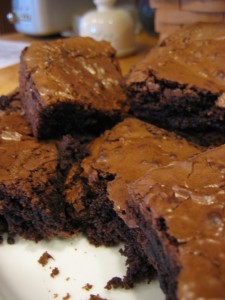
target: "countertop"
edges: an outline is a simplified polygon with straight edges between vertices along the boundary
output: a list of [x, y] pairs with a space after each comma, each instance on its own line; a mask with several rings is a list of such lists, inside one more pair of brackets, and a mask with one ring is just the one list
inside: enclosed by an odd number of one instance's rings
[[[149, 36], [147, 33], [143, 32], [136, 36], [136, 40], [137, 50], [133, 55], [119, 59], [120, 66], [123, 74], [125, 75], [128, 71], [130, 67], [139, 61], [147, 54], [150, 49], [156, 45], [158, 40], [157, 37]], [[18, 64], [8, 67], [0, 69], [0, 95], [7, 94], [11, 92], [18, 87]], [[39, 38], [34, 38], [23, 35], [24, 34], [15, 33], [14, 34], [2, 35], [0, 36], [0, 40], [5, 40], [20, 41], [31, 42]]]

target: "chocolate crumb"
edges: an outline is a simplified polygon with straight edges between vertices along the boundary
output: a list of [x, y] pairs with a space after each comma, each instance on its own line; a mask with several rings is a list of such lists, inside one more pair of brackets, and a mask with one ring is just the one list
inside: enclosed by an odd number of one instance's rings
[[58, 296], [58, 294], [56, 292], [53, 296], [53, 298], [57, 298]]
[[88, 283], [86, 285], [81, 288], [85, 289], [87, 291], [91, 290], [93, 286], [94, 285], [92, 285]]
[[38, 262], [44, 267], [46, 265], [47, 265], [49, 259], [54, 259], [46, 250], [39, 259]]
[[59, 274], [59, 270], [56, 266], [52, 271], [51, 273], [51, 277], [53, 277], [53, 278]]
[[15, 244], [15, 240], [14, 237], [10, 236], [8, 236], [7, 241], [7, 243], [11, 245], [14, 244]]
[[113, 277], [112, 279], [108, 281], [105, 287], [105, 289], [110, 290], [113, 288], [119, 288], [123, 286], [122, 281], [122, 279], [118, 277]]
[[91, 293], [89, 300], [108, 300], [104, 298], [102, 298], [99, 294], [95, 295], [92, 295]]
[[61, 299], [63, 300], [67, 300], [71, 299], [70, 296], [70, 294], [68, 292], [66, 296]]

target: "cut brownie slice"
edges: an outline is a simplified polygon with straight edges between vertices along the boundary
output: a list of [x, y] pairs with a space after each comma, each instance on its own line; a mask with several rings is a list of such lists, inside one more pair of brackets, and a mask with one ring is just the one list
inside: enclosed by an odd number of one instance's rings
[[[185, 27], [169, 37], [160, 45], [151, 50], [145, 59], [132, 68], [127, 78], [127, 88], [133, 114], [137, 117], [167, 129], [186, 131], [192, 136], [197, 132], [207, 133], [211, 131], [221, 132], [224, 137], [225, 125], [225, 66], [224, 62], [225, 44], [225, 24], [205, 24], [197, 23]], [[221, 142], [225, 142], [224, 138]]]
[[78, 37], [56, 40], [55, 41], [35, 42], [23, 51], [21, 56], [20, 71], [20, 94], [25, 107], [27, 117], [32, 126], [34, 136], [38, 138], [52, 138], [66, 133], [75, 132], [79, 133], [86, 132], [97, 134], [110, 127], [123, 118], [128, 111], [128, 104], [124, 86], [124, 80], [121, 74], [118, 62], [115, 56], [115, 51], [106, 41], [98, 42], [90, 38]]
[[[112, 130], [108, 131], [91, 143], [89, 148], [90, 156], [84, 159], [80, 166], [83, 168], [82, 178], [76, 177], [76, 171], [81, 172], [76, 168], [73, 170], [74, 174], [74, 191], [70, 190], [68, 201], [74, 205], [75, 217], [77, 213], [84, 218], [86, 218], [83, 230], [91, 242], [98, 245], [102, 243], [108, 245], [116, 244], [121, 241], [125, 241], [128, 245], [124, 253], [129, 257], [130, 268], [125, 283], [128, 287], [133, 280], [139, 280], [146, 276], [152, 277], [152, 270], [148, 265], [138, 245], [135, 240], [136, 231], [139, 230], [135, 223], [129, 218], [129, 212], [126, 206], [127, 195], [127, 185], [146, 173], [149, 169], [166, 164], [176, 159], [184, 159], [201, 151], [199, 148], [187, 142], [183, 139], [171, 133], [139, 120], [132, 118], [128, 118], [115, 126]], [[119, 285], [116, 279], [112, 283]]]
[[150, 262], [158, 272], [161, 286], [166, 295], [168, 300], [183, 299], [224, 299], [225, 291], [225, 258], [224, 254], [225, 244], [225, 199], [224, 178], [225, 162], [224, 157], [225, 145], [213, 149], [182, 162], [174, 162], [167, 166], [149, 171], [148, 173], [129, 187], [129, 204], [133, 217], [139, 226], [145, 238], [140, 237], [139, 242], [142, 246]]
[[78, 226], [73, 220], [72, 224], [68, 218], [66, 205], [63, 195], [65, 178], [70, 167], [75, 161], [79, 161], [85, 154], [85, 145], [89, 141], [88, 137], [74, 137], [64, 136], [60, 141], [38, 142], [32, 135], [31, 130], [25, 118], [21, 103], [18, 98], [13, 98], [1, 97], [3, 110], [1, 110], [0, 119], [0, 227], [0, 236], [4, 233], [13, 234], [19, 234], [25, 238], [37, 241], [43, 238], [49, 239], [54, 236], [67, 237], [71, 236], [76, 233]]

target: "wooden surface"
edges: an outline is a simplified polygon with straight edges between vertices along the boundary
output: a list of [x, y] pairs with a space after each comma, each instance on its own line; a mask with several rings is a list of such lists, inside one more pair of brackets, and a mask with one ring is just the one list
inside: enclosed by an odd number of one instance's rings
[[[157, 43], [157, 37], [152, 37], [143, 32], [136, 36], [136, 41], [137, 49], [136, 53], [128, 57], [123, 58], [119, 59], [120, 64], [123, 74], [127, 74], [127, 73], [131, 66], [132, 66], [143, 58], [153, 46]], [[6, 68], [0, 69], [0, 95], [7, 94], [11, 92], [18, 87], [18, 65], [14, 65]], [[23, 35], [18, 33], [14, 34], [6, 35], [1, 35], [0, 40], [4, 39], [16, 41], [32, 41], [35, 39]]]

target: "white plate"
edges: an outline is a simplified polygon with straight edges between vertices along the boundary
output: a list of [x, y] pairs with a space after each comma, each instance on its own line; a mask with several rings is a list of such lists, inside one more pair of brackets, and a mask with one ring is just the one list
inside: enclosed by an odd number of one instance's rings
[[[37, 243], [26, 241], [22, 239], [18, 239], [14, 245], [9, 245], [5, 242], [0, 247], [0, 300], [61, 300], [68, 294], [70, 296], [69, 300], [88, 300], [91, 294], [99, 295], [110, 300], [165, 300], [156, 280], [150, 284], [139, 284], [134, 289], [126, 290], [120, 289], [107, 291], [104, 287], [109, 279], [115, 276], [123, 276], [125, 273], [124, 259], [118, 252], [118, 247], [113, 248], [97, 247], [90, 245], [85, 238], [80, 237], [70, 240], [63, 240], [55, 239], [49, 242], [44, 241]], [[37, 261], [46, 250], [54, 259], [50, 259], [45, 267], [44, 267]], [[50, 276], [52, 271], [55, 267], [59, 269], [59, 274], [53, 278]], [[83, 288], [88, 283], [94, 286], [88, 291]]]

